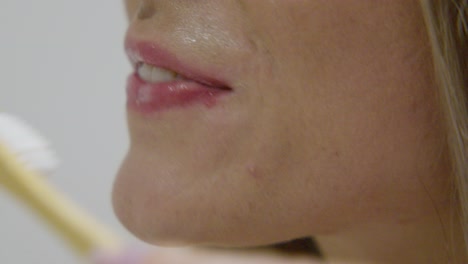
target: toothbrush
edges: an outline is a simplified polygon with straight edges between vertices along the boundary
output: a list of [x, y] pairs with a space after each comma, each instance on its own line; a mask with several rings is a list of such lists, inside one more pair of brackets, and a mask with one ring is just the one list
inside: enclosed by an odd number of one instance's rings
[[97, 254], [120, 254], [124, 251], [117, 236], [98, 223], [45, 181], [39, 174], [45, 172], [53, 170], [57, 163], [56, 159], [48, 147], [46, 141], [39, 136], [32, 128], [17, 118], [13, 116], [0, 112], [0, 187], [3, 186], [17, 198], [25, 203], [62, 236], [70, 246], [78, 255], [92, 259]]

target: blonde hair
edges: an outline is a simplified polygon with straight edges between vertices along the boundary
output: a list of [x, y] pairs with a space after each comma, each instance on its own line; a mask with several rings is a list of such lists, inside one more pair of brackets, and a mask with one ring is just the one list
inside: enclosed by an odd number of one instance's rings
[[432, 48], [435, 76], [438, 82], [440, 99], [447, 130], [447, 143], [451, 160], [452, 175], [454, 182], [454, 192], [458, 208], [456, 214], [463, 231], [465, 255], [468, 251], [468, 73], [468, 0], [421, 0], [422, 7]]

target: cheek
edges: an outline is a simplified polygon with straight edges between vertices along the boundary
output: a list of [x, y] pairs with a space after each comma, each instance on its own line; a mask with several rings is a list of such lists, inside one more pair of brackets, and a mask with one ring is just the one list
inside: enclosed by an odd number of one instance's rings
[[338, 9], [335, 17], [351, 19], [345, 23], [323, 18], [328, 13], [318, 14], [301, 25], [324, 25], [312, 32], [309, 28], [296, 31], [279, 30], [285, 26], [274, 20], [267, 24], [281, 33], [268, 35], [263, 45], [272, 60], [263, 63], [268, 70], [252, 78], [261, 83], [253, 92], [258, 97], [254, 101], [264, 103], [257, 108], [269, 109], [260, 120], [276, 125], [266, 125], [276, 132], [271, 144], [277, 146], [269, 153], [282, 153], [281, 157], [263, 160], [256, 164], [268, 164], [264, 178], [275, 178], [276, 184], [270, 188], [281, 195], [272, 198], [272, 202], [290, 208], [296, 208], [299, 213], [289, 210], [291, 219], [308, 219], [309, 225], [316, 223], [316, 232], [328, 231], [350, 225], [357, 225], [372, 221], [396, 221], [434, 212], [431, 199], [442, 199], [443, 189], [447, 182], [441, 175], [447, 164], [442, 158], [444, 150], [444, 139], [439, 116], [431, 65], [430, 54], [422, 23], [415, 23], [413, 11], [391, 10], [400, 14], [401, 21], [387, 28], [380, 27], [389, 17], [380, 10], [371, 17], [359, 21]]
[[[398, 221], [434, 212], [432, 199], [439, 201], [445, 185], [442, 174], [447, 164], [441, 159], [444, 149], [443, 134], [441, 129], [437, 124], [441, 123], [437, 109], [433, 82], [416, 73], [406, 79], [407, 71], [411, 71], [411, 67], [402, 69], [396, 69], [386, 77], [382, 75], [371, 75], [358, 81], [341, 85], [351, 90], [337, 92], [319, 100], [310, 99], [315, 104], [323, 107], [311, 107], [314, 116], [309, 120], [314, 120], [309, 128], [316, 135], [306, 142], [316, 142], [317, 161], [311, 163], [310, 170], [322, 185], [319, 189], [311, 187], [317, 195], [317, 199], [321, 201], [321, 206], [326, 206], [336, 222], [336, 226], [341, 228], [351, 225], [359, 225], [371, 222]], [[321, 215], [315, 215], [310, 219], [320, 219]], [[323, 226], [333, 226], [331, 221]]]
[[307, 96], [297, 97], [295, 107], [284, 106], [290, 110], [276, 113], [275, 120], [280, 123], [278, 137], [273, 141], [276, 148], [270, 148], [271, 152], [282, 154], [275, 158], [262, 160], [257, 164], [268, 164], [270, 169], [265, 171], [260, 170], [260, 182], [273, 194], [269, 202], [282, 208], [290, 208], [285, 215], [278, 214], [284, 221], [315, 234], [321, 234], [372, 223], [389, 221], [398, 222], [433, 213], [434, 200], [438, 205], [444, 196], [444, 186], [449, 186], [443, 173], [447, 166], [447, 162], [441, 158], [444, 154], [444, 140], [436, 107], [435, 95], [426, 87], [433, 87], [430, 81], [423, 86], [418, 80], [414, 82], [391, 83], [392, 89], [380, 86], [381, 90], [362, 96], [343, 98], [330, 95], [327, 99], [312, 98]]

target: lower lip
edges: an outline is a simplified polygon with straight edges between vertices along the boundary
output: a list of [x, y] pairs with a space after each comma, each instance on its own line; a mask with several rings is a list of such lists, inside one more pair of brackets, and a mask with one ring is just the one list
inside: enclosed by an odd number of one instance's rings
[[182, 108], [194, 105], [195, 104], [200, 104], [210, 108], [216, 105], [216, 103], [220, 96], [227, 94], [229, 90], [220, 88], [212, 87], [194, 81], [186, 80], [177, 80], [169, 82], [159, 83], [149, 83], [144, 81], [135, 73], [128, 78], [127, 89], [127, 106], [133, 110], [145, 114], [149, 114], [175, 108]]

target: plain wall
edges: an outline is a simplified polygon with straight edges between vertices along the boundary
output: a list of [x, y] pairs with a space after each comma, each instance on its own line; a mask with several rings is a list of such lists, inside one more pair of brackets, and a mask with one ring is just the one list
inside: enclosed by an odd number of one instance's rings
[[[40, 131], [52, 144], [61, 161], [61, 166], [49, 180], [76, 202], [127, 239], [131, 239], [117, 221], [112, 211], [110, 196], [112, 182], [121, 160], [125, 154], [128, 143], [124, 112], [126, 76], [130, 73], [130, 68], [123, 51], [123, 39], [126, 23], [122, 1], [108, 0], [3, 0], [0, 7], [0, 110], [18, 115]], [[81, 263], [61, 240], [47, 229], [35, 216], [9, 196], [0, 185], [0, 264], [50, 264]]]

